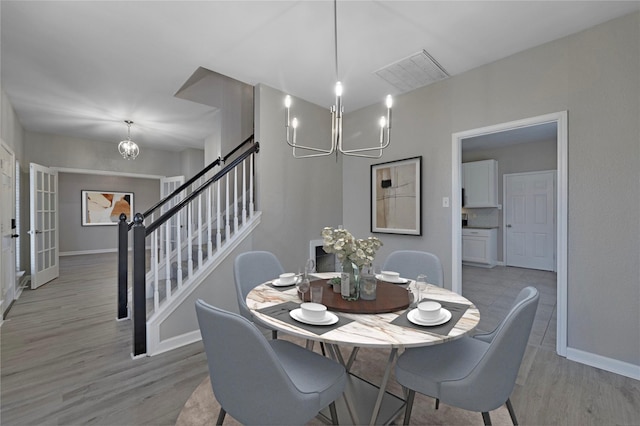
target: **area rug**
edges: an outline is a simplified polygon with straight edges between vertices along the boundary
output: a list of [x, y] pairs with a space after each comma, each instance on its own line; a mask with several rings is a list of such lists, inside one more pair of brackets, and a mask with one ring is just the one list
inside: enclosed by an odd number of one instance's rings
[[[411, 425], [483, 425], [482, 417], [480, 413], [466, 411], [443, 404], [435, 411], [435, 400], [431, 398], [416, 393], [411, 419]], [[185, 404], [177, 419], [176, 426], [209, 425], [215, 424], [219, 410], [219, 405], [214, 396], [209, 377], [206, 377], [195, 390]], [[380, 383], [383, 372], [388, 356], [388, 351], [362, 348], [359, 352], [355, 363], [352, 368], [352, 372], [374, 383]], [[490, 413], [493, 425], [512, 425], [507, 409], [504, 406]], [[389, 382], [388, 390], [398, 395], [402, 395], [401, 388], [392, 376]], [[227, 415], [223, 425], [241, 425], [232, 417]], [[314, 419], [307, 425], [323, 425], [324, 423], [318, 419]], [[403, 412], [394, 423], [402, 424]], [[341, 424], [347, 424], [344, 419], [340, 419]]]

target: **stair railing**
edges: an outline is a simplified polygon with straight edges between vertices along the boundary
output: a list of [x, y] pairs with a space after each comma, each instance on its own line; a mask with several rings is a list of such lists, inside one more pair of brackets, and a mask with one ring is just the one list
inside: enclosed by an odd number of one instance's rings
[[[133, 225], [133, 357], [145, 354], [147, 350], [147, 288], [146, 275], [147, 271], [146, 258], [148, 240], [152, 254], [158, 253], [163, 242], [159, 241], [158, 234], [161, 229], [171, 225], [170, 219], [176, 217], [178, 224], [183, 223], [182, 218], [186, 217], [187, 230], [183, 240], [183, 232], [178, 232], [175, 246], [165, 251], [163, 265], [170, 265], [175, 258], [176, 271], [170, 271], [168, 266], [163, 287], [160, 282], [159, 259], [155, 258], [149, 268], [154, 270], [152, 286], [153, 292], [153, 311], [154, 315], [174, 298], [196, 273], [202, 270], [204, 263], [203, 246], [207, 247], [207, 258], [211, 260], [213, 249], [219, 250], [254, 215], [253, 180], [254, 156], [259, 150], [259, 143], [255, 142], [245, 151], [197, 188], [146, 227], [144, 214], [138, 213], [134, 216]], [[184, 248], [186, 249], [187, 267], [186, 273], [182, 268]], [[193, 258], [193, 245], [198, 246], [195, 262]], [[171, 277], [175, 272], [175, 282]], [[170, 233], [167, 228], [166, 236]]]
[[[123, 320], [128, 318], [128, 258], [129, 238], [128, 233], [134, 224], [133, 220], [127, 224], [126, 219], [126, 215], [121, 214], [119, 218], [118, 241], [118, 297], [117, 320]], [[254, 135], [251, 135], [223, 157], [219, 157], [195, 175], [162, 199], [143, 213], [143, 217], [153, 222], [157, 210], [169, 203], [175, 204], [175, 200], [184, 198], [183, 192], [187, 191], [203, 177], [214, 168], [223, 164], [246, 145], [254, 143]]]

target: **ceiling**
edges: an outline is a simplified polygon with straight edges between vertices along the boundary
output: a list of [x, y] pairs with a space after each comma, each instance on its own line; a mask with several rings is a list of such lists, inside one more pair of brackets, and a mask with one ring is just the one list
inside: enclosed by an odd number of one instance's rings
[[[125, 119], [133, 120], [132, 137], [140, 146], [179, 151], [187, 147], [202, 148], [204, 139], [213, 133], [217, 102], [198, 103], [173, 96], [200, 66], [251, 85], [263, 83], [327, 108], [333, 103], [333, 87], [335, 83], [333, 2], [327, 1], [0, 1], [1, 34], [1, 84], [25, 130], [114, 143], [126, 137]], [[376, 75], [374, 71], [425, 49], [451, 76], [640, 9], [640, 1], [339, 1], [337, 5], [338, 29], [338, 77], [344, 85], [344, 104], [347, 112], [381, 101], [386, 94], [399, 95], [399, 91]]]

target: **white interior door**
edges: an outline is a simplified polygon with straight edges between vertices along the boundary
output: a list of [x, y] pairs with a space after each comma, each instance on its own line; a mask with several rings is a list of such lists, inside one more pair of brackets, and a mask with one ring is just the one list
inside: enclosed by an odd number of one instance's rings
[[58, 234], [58, 214], [57, 210], [58, 200], [57, 190], [58, 184], [58, 178], [57, 171], [34, 163], [30, 163], [30, 223], [31, 261], [31, 288], [34, 289], [58, 277], [59, 273]]
[[15, 231], [12, 225], [12, 221], [15, 217], [15, 182], [14, 178], [15, 164], [14, 155], [12, 151], [2, 143], [0, 143], [0, 235], [1, 239], [0, 244], [1, 249], [0, 254], [0, 268], [1, 292], [0, 297], [1, 301], [0, 323], [2, 318], [1, 314], [7, 311], [16, 294], [16, 270]]
[[504, 216], [505, 230], [504, 234], [505, 254], [505, 265], [511, 266], [554, 271], [555, 267], [555, 171], [512, 174], [504, 175]]

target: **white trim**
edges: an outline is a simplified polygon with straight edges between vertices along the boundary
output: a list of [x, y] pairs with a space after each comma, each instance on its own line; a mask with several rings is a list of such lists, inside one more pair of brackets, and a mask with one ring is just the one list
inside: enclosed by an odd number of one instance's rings
[[[58, 256], [66, 256], [83, 255], [96, 254], [113, 253], [119, 250], [116, 248], [109, 248], [105, 249], [85, 250], [78, 251], [74, 251], [60, 252]], [[146, 250], [150, 250], [151, 246], [147, 245], [145, 247]], [[132, 247], [128, 247], [128, 251], [132, 251]]]
[[131, 320], [131, 310], [128, 306], [127, 309], [127, 316], [122, 318], [116, 318], [116, 320], [117, 322]]
[[59, 172], [66, 173], [86, 174], [95, 175], [117, 176], [122, 177], [140, 178], [149, 179], [159, 179], [166, 178], [166, 176], [158, 175], [152, 175], [131, 173], [111, 171], [96, 170], [88, 169], [82, 169], [59, 167], [51, 167], [51, 169]]
[[165, 352], [170, 351], [189, 344], [197, 342], [202, 340], [201, 333], [199, 329], [197, 329], [192, 331], [160, 341], [154, 349], [152, 354], [148, 347], [147, 356], [154, 356]]
[[556, 261], [557, 279], [557, 306], [561, 309], [557, 309], [557, 336], [556, 349], [559, 355], [566, 356], [568, 341], [567, 331], [568, 317], [568, 300], [567, 296], [568, 288], [568, 193], [568, 116], [567, 111], [558, 113], [557, 126], [557, 196], [557, 235]]
[[[2, 321], [2, 317], [8, 312], [17, 297], [18, 278], [16, 275], [17, 269], [17, 258], [20, 247], [16, 239], [10, 238], [8, 249], [11, 260], [9, 270], [4, 270], [5, 264], [0, 264], [0, 293], [7, 298], [0, 300], [0, 321]], [[9, 168], [11, 176], [9, 196], [11, 207], [10, 216], [6, 218], [0, 218], [0, 220], [6, 220], [10, 222], [12, 218], [18, 220], [17, 212], [17, 206], [16, 191], [17, 187], [16, 176], [20, 172], [16, 168], [16, 158], [15, 151], [0, 136], [0, 148], [6, 151], [9, 156]], [[10, 229], [4, 230], [9, 234], [19, 233], [20, 229], [16, 227], [16, 230]], [[0, 262], [4, 261], [0, 253]], [[5, 235], [1, 235], [0, 239], [6, 238]], [[9, 282], [4, 282], [7, 277]], [[0, 170], [0, 177], [2, 172]]]
[[640, 365], [637, 365], [614, 359], [572, 348], [567, 348], [566, 353], [567, 359], [611, 372], [617, 374], [637, 380], [640, 380]]
[[452, 134], [452, 218], [451, 222], [452, 248], [452, 291], [462, 294], [461, 229], [461, 192], [461, 148], [462, 140], [466, 138], [553, 122], [557, 123], [557, 223], [557, 245], [556, 249], [557, 257], [556, 261], [557, 275], [557, 337], [556, 350], [559, 355], [566, 356], [567, 348], [567, 282], [568, 199], [568, 115], [566, 110], [554, 113], [458, 132]]
[[75, 251], [59, 252], [59, 256], [66, 256], [83, 255], [94, 254], [111, 253], [116, 252], [119, 250], [116, 248], [107, 248], [109, 249], [105, 249], [85, 250]]

